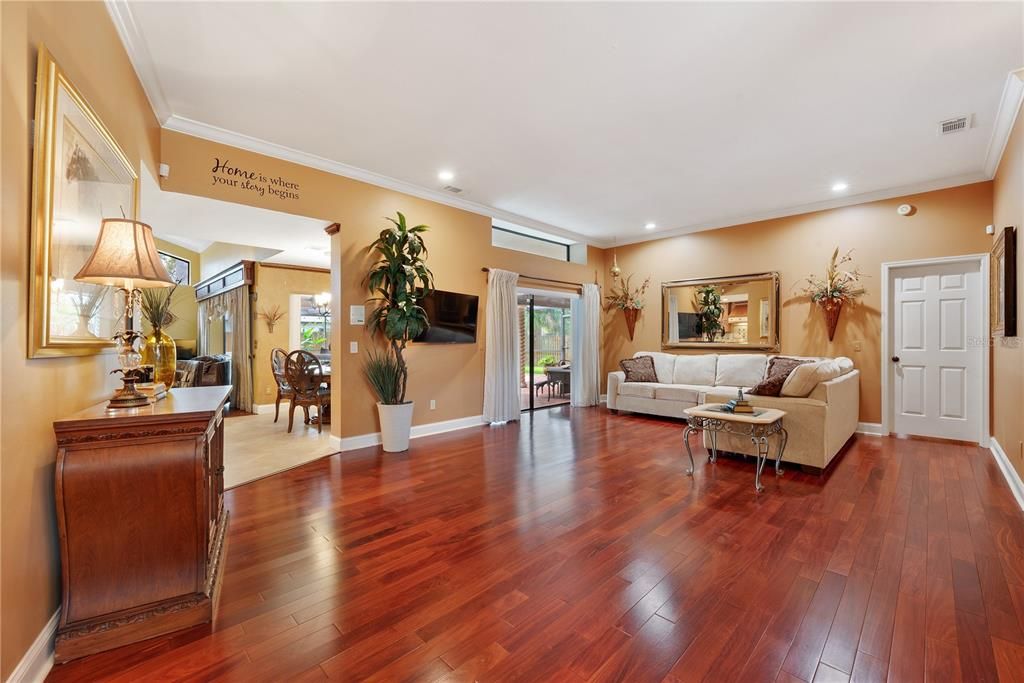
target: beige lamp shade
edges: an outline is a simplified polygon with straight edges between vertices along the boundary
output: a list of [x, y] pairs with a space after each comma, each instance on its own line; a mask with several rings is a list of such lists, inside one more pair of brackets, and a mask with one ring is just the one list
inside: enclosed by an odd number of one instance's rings
[[103, 285], [131, 288], [146, 288], [169, 287], [175, 284], [161, 261], [154, 242], [151, 227], [144, 223], [126, 219], [103, 219], [92, 254], [75, 277], [77, 281]]

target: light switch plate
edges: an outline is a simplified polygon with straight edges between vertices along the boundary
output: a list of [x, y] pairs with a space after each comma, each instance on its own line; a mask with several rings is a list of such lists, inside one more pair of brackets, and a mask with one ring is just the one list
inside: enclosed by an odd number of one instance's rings
[[351, 341], [349, 345], [351, 355], [352, 354], [357, 354], [358, 352], [358, 341]]

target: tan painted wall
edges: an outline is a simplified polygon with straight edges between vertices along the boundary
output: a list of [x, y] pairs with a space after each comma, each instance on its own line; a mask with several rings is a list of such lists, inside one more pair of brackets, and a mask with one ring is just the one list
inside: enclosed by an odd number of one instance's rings
[[992, 379], [993, 409], [993, 435], [1007, 454], [1019, 474], [1024, 478], [1024, 319], [1021, 314], [1024, 307], [1024, 114], [1019, 114], [994, 181], [993, 224], [998, 231], [1007, 226], [1017, 226], [1018, 316], [1018, 337], [996, 339], [993, 346]]
[[[529, 275], [582, 282], [604, 281], [603, 250], [590, 248], [587, 265], [568, 263], [490, 246], [490, 218], [302, 166], [165, 130], [162, 134], [162, 161], [171, 164], [171, 177], [161, 180], [163, 189], [293, 213], [341, 223], [341, 320], [336, 338], [334, 370], [340, 381], [342, 409], [334, 412], [332, 434], [348, 437], [378, 431], [375, 403], [360, 370], [370, 336], [362, 326], [347, 325], [349, 305], [363, 304], [367, 296], [362, 280], [368, 265], [366, 248], [386, 224], [384, 217], [401, 210], [414, 223], [425, 223], [433, 228], [425, 235], [437, 288], [481, 295], [480, 324], [483, 328], [486, 282], [481, 266], [505, 268]], [[478, 415], [482, 412], [484, 360], [484, 334], [479, 334], [477, 345], [421, 345], [410, 348], [410, 398], [416, 402], [414, 425]], [[230, 160], [231, 164], [268, 177], [280, 176], [298, 184], [297, 199], [282, 198], [269, 193], [260, 194], [210, 181], [214, 157]], [[348, 354], [349, 341], [359, 341], [360, 354]], [[428, 410], [431, 398], [437, 401], [436, 411]], [[265, 363], [260, 349], [257, 367]]]
[[[196, 340], [198, 324], [198, 304], [195, 297], [195, 288], [190, 285], [179, 285], [174, 292], [172, 300], [172, 312], [177, 316], [177, 320], [166, 330], [175, 339]], [[191, 261], [191, 276], [193, 285], [199, 278], [201, 257], [199, 253], [157, 238], [155, 240], [158, 249], [184, 259]], [[146, 324], [146, 331], [150, 329]]]
[[201, 253], [202, 265], [200, 279], [203, 280], [212, 277], [244, 260], [260, 261], [275, 255], [280, 251], [260, 247], [222, 242], [214, 242]]
[[[607, 318], [604, 352], [606, 368], [615, 368], [619, 360], [639, 350], [660, 350], [660, 282], [679, 279], [736, 275], [779, 270], [781, 277], [781, 340], [784, 353], [804, 355], [850, 356], [862, 372], [860, 421], [879, 422], [881, 413], [880, 364], [880, 263], [887, 261], [987, 252], [991, 242], [983, 230], [992, 218], [992, 183], [980, 183], [957, 188], [726, 228], [616, 248], [618, 262], [624, 273], [635, 273], [640, 279], [651, 274], [653, 289], [647, 305], [653, 307], [639, 318], [634, 341], [629, 342], [621, 314]], [[855, 249], [856, 263], [871, 277], [866, 280], [867, 294], [858, 308], [843, 311], [834, 342], [829, 343], [822, 314], [799, 296], [795, 286], [810, 273], [823, 272], [832, 251], [837, 245], [844, 249]], [[918, 208], [914, 215], [900, 218], [895, 207], [906, 202]]]
[[106, 374], [115, 364], [113, 356], [26, 360], [31, 181], [31, 122], [34, 117], [36, 46], [43, 41], [116, 138], [132, 162], [145, 164], [155, 176], [160, 130], [109, 17], [102, 3], [4, 2], [0, 4], [2, 35], [0, 62], [3, 87], [0, 102], [0, 168], [2, 183], [0, 326], [4, 351], [0, 365], [0, 518], [2, 632], [0, 636], [0, 680], [8, 677], [59, 604], [59, 554], [54, 517], [53, 470], [55, 455], [52, 420], [104, 399], [116, 382]]
[[254, 403], [259, 404], [271, 404], [276, 396], [276, 388], [270, 365], [270, 351], [277, 346], [291, 352], [289, 341], [289, 307], [291, 294], [315, 294], [330, 290], [330, 273], [256, 264], [255, 291], [257, 297], [254, 313], [272, 309], [277, 305], [285, 315], [275, 326], [273, 333], [269, 332], [265, 321], [257, 317], [254, 324]]

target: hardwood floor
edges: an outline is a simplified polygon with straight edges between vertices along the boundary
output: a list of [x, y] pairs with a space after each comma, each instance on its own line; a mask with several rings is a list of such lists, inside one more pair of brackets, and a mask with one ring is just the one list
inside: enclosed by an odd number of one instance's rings
[[789, 469], [779, 479], [765, 471], [765, 494], [754, 494], [752, 462], [722, 457], [714, 467], [700, 459], [694, 480], [686, 477], [680, 423], [589, 410], [552, 409], [530, 415], [519, 425], [465, 431], [415, 440], [408, 454], [382, 455], [374, 448], [325, 458], [226, 493], [232, 516], [224, 586], [217, 623], [54, 668], [49, 680], [203, 680], [542, 681], [1010, 681], [1024, 678], [1024, 519], [990, 454], [973, 447], [860, 436], [823, 478]]

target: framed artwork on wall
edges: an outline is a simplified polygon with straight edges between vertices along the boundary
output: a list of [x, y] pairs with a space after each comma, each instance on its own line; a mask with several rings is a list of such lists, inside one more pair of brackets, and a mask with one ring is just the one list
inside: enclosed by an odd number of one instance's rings
[[122, 309], [115, 300], [116, 292], [110, 287], [77, 282], [73, 279], [90, 255], [103, 217], [136, 218], [139, 186], [136, 170], [99, 118], [46, 49], [40, 45], [38, 58], [33, 161], [31, 267], [28, 356], [32, 358], [96, 354], [115, 346], [112, 340]]
[[1017, 337], [1017, 251], [1015, 226], [1004, 227], [995, 243], [991, 252], [990, 289], [990, 316], [992, 336]]

